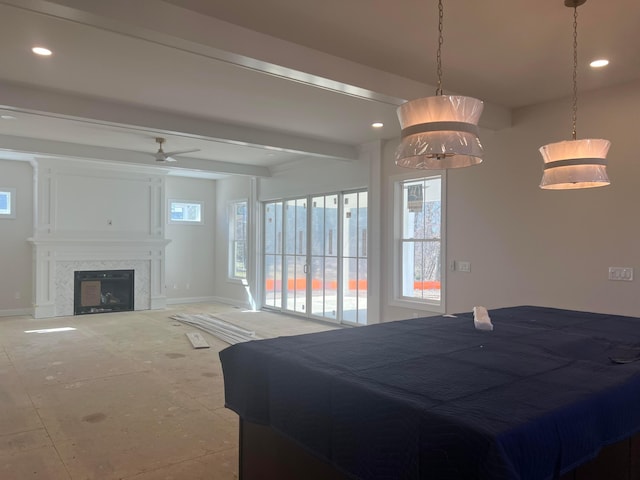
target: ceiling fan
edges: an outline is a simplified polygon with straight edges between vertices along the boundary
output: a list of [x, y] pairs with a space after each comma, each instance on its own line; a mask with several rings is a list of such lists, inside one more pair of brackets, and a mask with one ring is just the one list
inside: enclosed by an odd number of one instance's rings
[[179, 155], [196, 152], [200, 151], [200, 149], [194, 149], [177, 151], [167, 152], [163, 151], [163, 145], [167, 139], [160, 137], [156, 137], [155, 140], [159, 145], [158, 151], [153, 155], [156, 161], [161, 162], [176, 162], [177, 160], [172, 157]]

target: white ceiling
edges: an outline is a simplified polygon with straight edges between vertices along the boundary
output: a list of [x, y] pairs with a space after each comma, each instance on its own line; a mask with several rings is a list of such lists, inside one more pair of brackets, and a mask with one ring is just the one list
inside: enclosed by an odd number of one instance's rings
[[[357, 145], [380, 138], [393, 138], [400, 133], [394, 109], [405, 100], [434, 94], [437, 32], [437, 2], [433, 0], [322, 0], [165, 0], [0, 0], [0, 57], [0, 112], [16, 117], [12, 120], [0, 120], [0, 159], [16, 154], [55, 155], [154, 164], [155, 136], [167, 137], [166, 150], [201, 149], [180, 159], [174, 168], [202, 172], [211, 178], [232, 174], [269, 175], [269, 167], [303, 158], [350, 161], [357, 158]], [[511, 109], [568, 96], [571, 90], [572, 11], [560, 1], [488, 0], [469, 2], [445, 0], [444, 90], [482, 98], [486, 104], [481, 125], [491, 129], [509, 126]], [[580, 92], [640, 79], [640, 4], [635, 0], [590, 0], [579, 9]], [[51, 58], [36, 57], [29, 50], [38, 43], [55, 51]], [[601, 70], [589, 69], [587, 62], [598, 57], [608, 57], [611, 66]], [[386, 123], [377, 131], [369, 126], [374, 120]]]

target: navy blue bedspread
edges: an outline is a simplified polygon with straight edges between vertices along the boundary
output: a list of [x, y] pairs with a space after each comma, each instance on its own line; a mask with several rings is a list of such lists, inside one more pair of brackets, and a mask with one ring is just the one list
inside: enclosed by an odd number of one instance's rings
[[471, 313], [459, 314], [457, 318], [433, 317], [237, 344], [220, 352], [224, 375], [226, 405], [246, 420], [272, 427], [356, 479], [551, 479], [596, 456], [601, 447], [640, 432], [640, 361], [616, 364], [609, 357], [631, 360], [640, 353], [640, 319], [537, 307], [514, 307], [490, 310], [494, 332], [476, 331]]

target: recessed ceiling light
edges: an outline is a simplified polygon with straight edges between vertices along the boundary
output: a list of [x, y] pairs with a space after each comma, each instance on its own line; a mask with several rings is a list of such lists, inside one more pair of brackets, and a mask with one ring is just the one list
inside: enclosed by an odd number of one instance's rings
[[607, 66], [609, 63], [609, 61], [605, 59], [598, 59], [591, 62], [590, 65], [593, 68], [599, 68]]
[[38, 55], [44, 56], [48, 56], [52, 55], [52, 51], [46, 48], [42, 47], [33, 47], [32, 50], [32, 52]]
[[0, 119], [7, 120], [11, 120], [16, 119], [16, 117], [11, 115], [6, 114], [2, 114], [1, 116], [0, 114]]
[[385, 125], [381, 122], [376, 122], [371, 124], [371, 126], [374, 128], [381, 128]]

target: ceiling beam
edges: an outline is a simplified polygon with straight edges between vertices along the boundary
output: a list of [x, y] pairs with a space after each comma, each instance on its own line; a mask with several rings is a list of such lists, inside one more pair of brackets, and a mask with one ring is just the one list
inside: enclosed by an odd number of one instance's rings
[[[226, 62], [266, 74], [343, 94], [397, 106], [408, 100], [434, 95], [435, 87], [385, 72], [241, 27], [157, 0], [110, 0], [106, 2], [102, 0], [0, 0], [2, 3], [160, 44], [166, 46]], [[511, 112], [508, 108], [485, 102], [484, 111], [479, 124], [486, 129], [497, 130], [511, 126]]]
[[0, 135], [0, 158], [11, 158], [11, 155], [2, 155], [2, 152], [17, 153], [16, 158], [20, 158], [25, 153], [33, 155], [33, 159], [42, 158], [60, 157], [80, 159], [108, 161], [136, 165], [154, 166], [187, 173], [192, 171], [223, 175], [243, 175], [259, 177], [270, 177], [271, 173], [267, 167], [247, 165], [225, 162], [185, 157], [181, 157], [177, 162], [156, 162], [152, 156], [139, 152], [113, 148], [84, 145], [73, 143], [37, 139], [18, 136]]
[[97, 124], [155, 131], [169, 134], [246, 146], [254, 146], [268, 149], [313, 156], [353, 160], [358, 158], [356, 146], [348, 145], [251, 127], [236, 125], [138, 106], [134, 106], [99, 98], [83, 96], [59, 91], [48, 90], [7, 82], [0, 82], [0, 108], [10, 110], [58, 118], [75, 120]]

